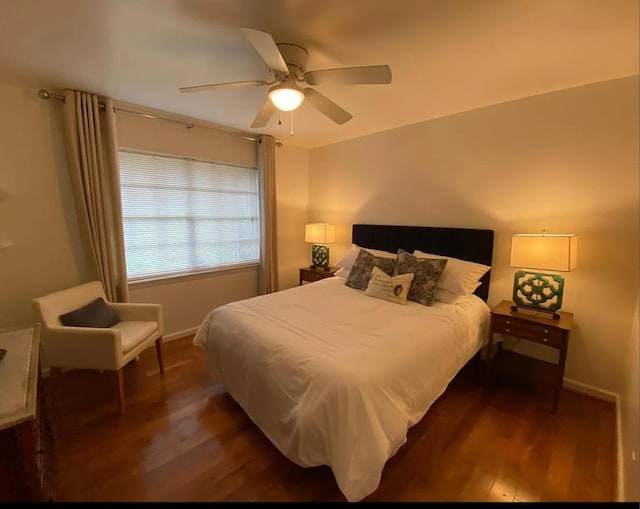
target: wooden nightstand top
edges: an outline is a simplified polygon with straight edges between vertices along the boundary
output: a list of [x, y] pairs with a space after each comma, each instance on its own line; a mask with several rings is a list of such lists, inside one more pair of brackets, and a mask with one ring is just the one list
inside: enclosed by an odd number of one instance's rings
[[332, 275], [340, 269], [340, 267], [332, 266], [328, 267], [328, 270], [323, 269], [325, 268], [320, 268], [316, 267], [306, 266], [307, 267], [302, 267], [301, 266], [300, 271], [307, 271], [317, 273], [324, 275]]
[[510, 307], [514, 305], [514, 301], [504, 300], [491, 309], [492, 314], [497, 315], [508, 316], [519, 319], [527, 320], [542, 324], [563, 329], [568, 331], [572, 329], [573, 321], [573, 313], [561, 311], [556, 311], [560, 316], [560, 320], [554, 320], [549, 313], [541, 312], [525, 309], [520, 309], [517, 311], [512, 311]]
[[299, 270], [300, 275], [299, 280], [299, 284], [302, 285], [303, 281], [309, 282], [313, 282], [318, 281], [322, 279], [333, 277], [335, 273], [339, 270], [339, 267], [332, 266], [327, 269], [308, 266], [306, 267], [301, 267]]

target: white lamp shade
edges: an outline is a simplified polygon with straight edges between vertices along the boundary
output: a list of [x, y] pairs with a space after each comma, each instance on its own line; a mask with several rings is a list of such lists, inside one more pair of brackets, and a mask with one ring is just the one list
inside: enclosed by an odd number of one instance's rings
[[305, 225], [305, 242], [321, 244], [326, 244], [335, 242], [335, 225], [322, 223], [313, 223]]
[[294, 88], [274, 88], [269, 93], [269, 97], [275, 107], [282, 111], [292, 111], [299, 107], [304, 99], [304, 95], [301, 90]]
[[510, 266], [514, 267], [558, 271], [571, 271], [577, 267], [578, 236], [574, 234], [516, 234], [512, 236]]

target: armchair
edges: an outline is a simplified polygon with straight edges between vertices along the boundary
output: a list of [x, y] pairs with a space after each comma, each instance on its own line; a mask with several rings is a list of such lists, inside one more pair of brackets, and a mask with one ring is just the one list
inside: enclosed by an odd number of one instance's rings
[[[50, 294], [33, 300], [41, 320], [41, 346], [45, 361], [53, 370], [66, 369], [95, 369], [117, 372], [118, 403], [120, 413], [124, 414], [124, 390], [123, 367], [155, 342], [160, 374], [164, 373], [161, 348], [163, 329], [162, 306], [157, 304], [121, 303], [111, 303], [107, 301], [101, 281], [93, 281], [75, 287]], [[59, 316], [87, 305], [100, 296], [117, 314], [120, 321], [111, 327], [76, 327], [63, 325]]]

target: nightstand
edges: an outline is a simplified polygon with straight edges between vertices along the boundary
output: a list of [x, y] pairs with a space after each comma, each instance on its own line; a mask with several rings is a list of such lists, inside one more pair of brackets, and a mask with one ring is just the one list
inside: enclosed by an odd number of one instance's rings
[[329, 277], [333, 277], [335, 273], [339, 270], [339, 267], [328, 267], [328, 271], [323, 268], [319, 268], [308, 266], [299, 269], [299, 284], [302, 285], [304, 281], [310, 282], [314, 282]]
[[[491, 310], [491, 322], [486, 353], [487, 366], [491, 371], [498, 355], [492, 357], [494, 333], [499, 333], [535, 342], [559, 350], [559, 363], [553, 364], [528, 357], [525, 361], [531, 365], [537, 363], [541, 371], [549, 371], [554, 379], [554, 394], [552, 412], [556, 411], [563, 380], [569, 336], [573, 323], [573, 313], [558, 311], [560, 318], [556, 321], [548, 314], [544, 312], [532, 312], [523, 310], [515, 311], [510, 310], [514, 302], [503, 300]], [[509, 352], [512, 359], [525, 357], [513, 352]]]

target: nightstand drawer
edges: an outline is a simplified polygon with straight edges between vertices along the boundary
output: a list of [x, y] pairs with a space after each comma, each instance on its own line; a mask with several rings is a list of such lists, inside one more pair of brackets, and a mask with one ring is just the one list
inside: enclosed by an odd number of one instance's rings
[[318, 281], [319, 280], [324, 278], [325, 276], [313, 271], [306, 271], [304, 274], [304, 280], [310, 282]]
[[502, 316], [493, 316], [494, 332], [498, 332], [548, 345], [557, 348], [562, 348], [565, 342], [563, 330], [552, 326], [533, 322], [517, 318]]
[[333, 277], [336, 272], [338, 271], [339, 267], [328, 267], [328, 269], [322, 268], [304, 267], [299, 269], [299, 274], [300, 284], [304, 282], [315, 282], [327, 278]]

